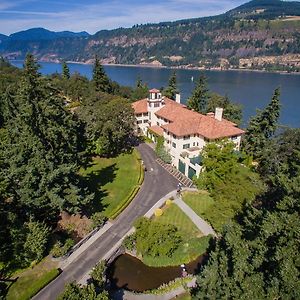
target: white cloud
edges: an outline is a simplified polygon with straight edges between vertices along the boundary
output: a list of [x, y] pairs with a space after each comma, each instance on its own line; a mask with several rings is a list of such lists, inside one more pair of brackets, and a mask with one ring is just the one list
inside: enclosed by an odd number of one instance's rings
[[124, 1], [117, 1], [113, 1], [89, 5], [74, 6], [70, 9], [56, 13], [45, 11], [26, 11], [18, 9], [11, 9], [8, 7], [4, 14], [0, 11], [6, 18], [0, 17], [0, 29], [1, 33], [10, 33], [34, 27], [44, 27], [51, 30], [60, 31], [65, 30], [80, 31], [85, 30], [91, 33], [94, 33], [102, 29], [111, 29], [119, 27], [129, 27], [135, 24], [154, 23], [162, 21], [172, 21], [182, 19], [213, 15], [221, 13], [237, 5], [235, 1], [221, 0], [172, 0], [150, 3], [146, 4], [139, 2], [129, 4]]

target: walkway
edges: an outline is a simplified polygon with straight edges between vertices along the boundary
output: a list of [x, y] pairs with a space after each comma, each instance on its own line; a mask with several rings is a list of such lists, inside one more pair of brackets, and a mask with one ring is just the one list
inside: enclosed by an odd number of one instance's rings
[[178, 206], [191, 220], [205, 236], [210, 235], [217, 236], [215, 232], [211, 226], [204, 220], [193, 211], [180, 197], [177, 197], [174, 201], [174, 203], [178, 205]]
[[156, 157], [154, 152], [150, 147], [145, 144], [142, 144], [137, 147], [141, 155], [144, 163], [148, 170], [145, 174], [145, 178], [144, 183], [136, 197], [119, 217], [113, 221], [113, 225], [102, 235], [97, 239], [84, 251], [69, 264], [58, 277], [38, 293], [33, 299], [38, 300], [54, 300], [63, 291], [66, 284], [75, 281], [79, 282], [106, 254], [113, 249], [115, 245], [121, 241], [124, 236], [130, 229], [135, 219], [143, 215], [161, 198], [170, 192], [176, 189], [178, 181], [172, 176], [155, 161]]
[[[172, 290], [163, 294], [158, 295], [152, 294], [136, 294], [129, 291], [124, 290], [120, 290], [113, 295], [113, 299], [116, 300], [169, 300], [175, 298], [179, 295], [180, 295], [186, 292], [185, 288], [182, 286], [178, 287], [180, 288], [174, 289]], [[186, 286], [190, 288], [195, 286], [196, 282], [196, 278], [193, 278]]]

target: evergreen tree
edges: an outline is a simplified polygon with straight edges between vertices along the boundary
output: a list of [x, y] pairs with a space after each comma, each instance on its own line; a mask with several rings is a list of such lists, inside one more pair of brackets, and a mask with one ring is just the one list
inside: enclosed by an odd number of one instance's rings
[[63, 61], [62, 66], [62, 77], [65, 79], [70, 79], [70, 71], [68, 66], [65, 61]]
[[169, 79], [168, 85], [163, 91], [163, 95], [173, 100], [177, 99], [176, 98], [176, 94], [178, 93], [177, 87], [177, 83], [176, 72], [174, 71]]
[[223, 117], [228, 120], [238, 125], [242, 122], [242, 109], [241, 105], [231, 102], [228, 96], [227, 95], [223, 96], [220, 95], [216, 93], [211, 93], [209, 97], [209, 100], [207, 106], [207, 112], [215, 112], [216, 107], [220, 107], [224, 109], [223, 113]]
[[96, 55], [93, 71], [93, 76], [92, 80], [94, 84], [95, 90], [98, 92], [104, 92], [109, 93], [111, 90], [111, 85], [108, 77], [105, 72], [103, 67], [100, 62], [97, 56]]
[[207, 80], [206, 75], [202, 74], [199, 79], [195, 88], [191, 96], [188, 100], [187, 104], [188, 108], [200, 113], [206, 113], [207, 111], [207, 106], [209, 98], [209, 92], [207, 84]]
[[134, 101], [143, 99], [147, 97], [149, 92], [149, 89], [147, 85], [143, 83], [140, 77], [137, 78], [137, 79], [135, 88], [132, 93], [131, 98]]
[[59, 211], [65, 209], [72, 211], [78, 211], [84, 205], [88, 203], [91, 199], [80, 186], [78, 171], [82, 157], [80, 153], [82, 149], [81, 126], [76, 117], [67, 111], [63, 106], [63, 100], [57, 91], [41, 78], [38, 72], [38, 67], [32, 55], [28, 54], [26, 58], [23, 76], [18, 90], [15, 96], [6, 93], [5, 100], [7, 113], [6, 122], [7, 137], [5, 141], [0, 140], [0, 157], [4, 157], [4, 167], [0, 171], [0, 176], [7, 179], [7, 195], [11, 200], [11, 205], [19, 208], [20, 215], [33, 215], [38, 221], [53, 217]]
[[276, 130], [278, 125], [278, 121], [280, 113], [280, 90], [278, 87], [274, 92], [271, 101], [264, 110], [258, 112], [256, 116], [251, 119], [244, 138], [244, 148], [247, 153], [251, 155], [255, 158], [259, 158], [267, 142], [274, 134]]
[[198, 284], [195, 295], [197, 299], [300, 299], [300, 266], [299, 259], [300, 239], [299, 235], [300, 221], [299, 215], [300, 211], [300, 130], [296, 129], [286, 131], [267, 145], [262, 157], [268, 161], [263, 162], [259, 169], [269, 187], [269, 191], [265, 193], [252, 205], [245, 207], [244, 214], [239, 216], [237, 224], [227, 226], [222, 237], [217, 243], [216, 248], [210, 255], [209, 261], [197, 280]]
[[30, 220], [26, 225], [28, 233], [27, 232], [26, 240], [24, 244], [24, 255], [27, 261], [30, 262], [36, 260], [38, 261], [42, 259], [43, 256], [46, 249], [46, 244], [47, 244], [50, 232], [48, 227], [43, 223]]

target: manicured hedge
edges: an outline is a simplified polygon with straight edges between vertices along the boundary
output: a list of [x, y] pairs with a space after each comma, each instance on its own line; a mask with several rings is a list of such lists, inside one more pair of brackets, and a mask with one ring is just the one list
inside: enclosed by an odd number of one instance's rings
[[144, 180], [144, 169], [142, 165], [140, 165], [140, 172], [138, 182], [139, 185], [143, 185], [142, 184]]
[[[115, 219], [130, 203], [134, 198], [138, 192], [142, 183], [143, 183], [144, 179], [144, 169], [142, 164], [140, 162], [140, 171], [138, 180], [137, 184], [139, 185], [134, 186], [130, 193], [125, 199], [125, 200], [120, 203], [113, 212], [110, 216], [111, 219]], [[140, 153], [136, 152], [136, 156], [139, 161], [141, 161]]]
[[111, 219], [115, 219], [130, 203], [134, 198], [138, 192], [140, 188], [140, 185], [138, 185], [134, 187], [131, 192], [125, 200], [124, 202], [123, 202], [119, 205], [111, 216]]

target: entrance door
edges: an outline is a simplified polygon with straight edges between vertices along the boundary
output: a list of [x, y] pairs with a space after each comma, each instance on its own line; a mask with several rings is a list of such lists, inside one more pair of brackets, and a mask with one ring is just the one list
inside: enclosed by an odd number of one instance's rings
[[193, 178], [196, 174], [196, 170], [192, 169], [194, 168], [189, 167], [188, 173], [188, 177], [191, 179], [193, 179]]
[[180, 160], [179, 159], [179, 164], [178, 168], [181, 173], [185, 174], [186, 164], [184, 163]]

